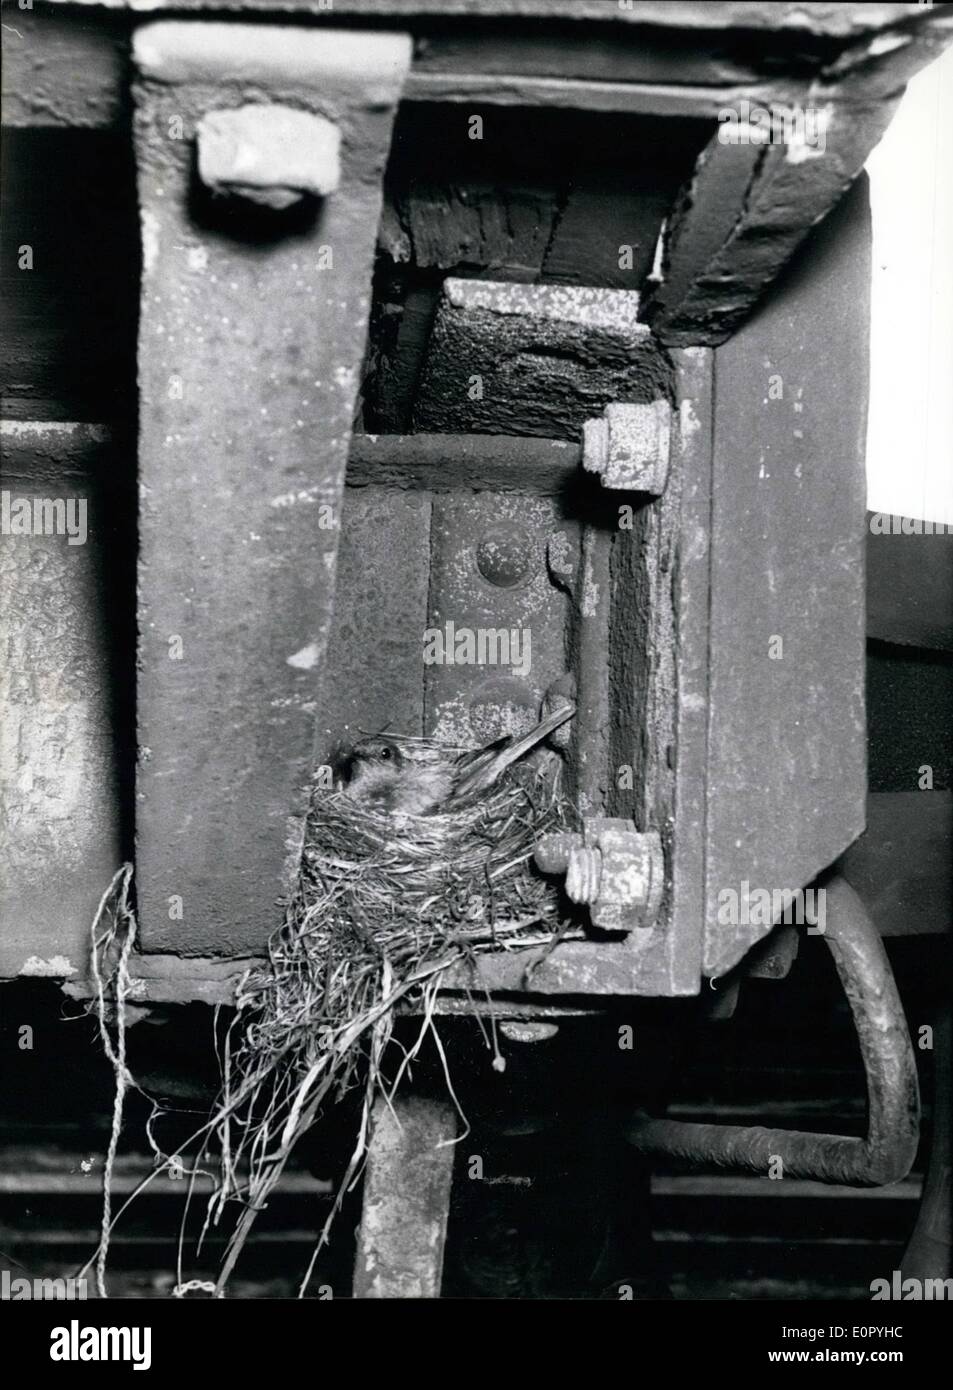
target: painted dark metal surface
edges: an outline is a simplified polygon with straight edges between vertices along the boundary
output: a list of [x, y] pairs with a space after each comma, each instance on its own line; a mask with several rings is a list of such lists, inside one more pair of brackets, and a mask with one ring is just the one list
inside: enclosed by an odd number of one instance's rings
[[[750, 890], [798, 890], [813, 881], [863, 830], [865, 797], [864, 644], [864, 461], [868, 362], [869, 228], [865, 189], [860, 185], [814, 234], [757, 315], [715, 353], [715, 425], [712, 494], [705, 973], [716, 977], [729, 969], [767, 928], [719, 921], [720, 893]], [[837, 386], [831, 382], [829, 363], [837, 362]]]
[[869, 637], [894, 644], [953, 652], [953, 529], [911, 518], [879, 513], [868, 513], [867, 564], [867, 631]]
[[917, 791], [870, 794], [867, 803], [866, 831], [839, 861], [839, 870], [860, 896], [884, 937], [944, 935], [953, 931], [953, 791]]

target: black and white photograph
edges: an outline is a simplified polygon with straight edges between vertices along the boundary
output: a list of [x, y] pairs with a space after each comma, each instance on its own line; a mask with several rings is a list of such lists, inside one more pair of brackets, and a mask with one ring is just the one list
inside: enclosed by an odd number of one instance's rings
[[556, 1343], [552, 1306], [646, 1364], [716, 1373], [712, 1338], [738, 1346], [736, 1369], [771, 1375], [775, 1363], [926, 1366], [951, 1304], [953, 814], [953, 4], [634, 0], [3, 0], [0, 406], [0, 1322], [30, 1372], [66, 1363], [175, 1375], [192, 1364], [191, 1337], [210, 1339], [206, 1371], [285, 1378], [305, 1336], [319, 1376], [390, 1345], [394, 1363], [443, 1342], [462, 1309], [484, 1361], [505, 1323], [519, 1352]]

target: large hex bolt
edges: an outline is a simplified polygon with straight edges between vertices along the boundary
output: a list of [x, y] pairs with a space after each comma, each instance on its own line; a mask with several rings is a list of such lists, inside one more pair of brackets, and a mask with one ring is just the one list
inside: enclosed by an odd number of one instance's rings
[[[545, 718], [568, 706], [576, 704], [576, 680], [573, 673], [566, 672], [550, 684], [543, 698], [541, 716]], [[552, 747], [559, 749], [568, 748], [574, 736], [574, 720], [569, 720], [550, 734], [548, 742]]]
[[664, 490], [668, 476], [670, 449], [670, 407], [664, 399], [657, 399], [649, 403], [611, 403], [604, 408], [603, 416], [584, 421], [583, 430], [583, 465], [586, 470], [597, 473], [605, 487], [616, 490], [636, 491], [659, 497]]
[[535, 849], [535, 863], [545, 873], [566, 875], [566, 893], [572, 902], [589, 906], [592, 924], [602, 930], [627, 933], [636, 928], [652, 927], [656, 924], [664, 891], [664, 856], [660, 837], [657, 832], [638, 832], [630, 819], [591, 817], [584, 822], [583, 833], [562, 832], [544, 836]]
[[197, 130], [198, 170], [202, 182], [215, 193], [238, 196], [276, 210], [286, 209], [307, 196], [323, 198], [336, 190], [340, 181], [340, 133], [333, 123], [318, 115], [287, 106], [263, 103], [213, 111], [202, 117]]

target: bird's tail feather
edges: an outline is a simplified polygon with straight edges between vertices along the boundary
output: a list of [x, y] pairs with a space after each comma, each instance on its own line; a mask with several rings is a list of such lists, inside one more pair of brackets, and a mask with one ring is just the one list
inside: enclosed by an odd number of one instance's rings
[[507, 741], [500, 747], [494, 744], [480, 751], [480, 755], [454, 788], [453, 799], [458, 800], [478, 793], [493, 784], [506, 768], [523, 756], [550, 734], [569, 720], [575, 713], [575, 705], [568, 705], [541, 720], [534, 728], [523, 735]]

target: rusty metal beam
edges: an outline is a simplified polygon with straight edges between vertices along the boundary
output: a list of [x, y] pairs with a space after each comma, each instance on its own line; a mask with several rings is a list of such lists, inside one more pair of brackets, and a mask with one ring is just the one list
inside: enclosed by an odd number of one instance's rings
[[[130, 443], [97, 425], [78, 422], [5, 421], [2, 426], [3, 533], [0, 537], [0, 822], [0, 979], [19, 975], [69, 978], [85, 971], [90, 927], [100, 896], [123, 856], [124, 816], [131, 812], [122, 763], [132, 757], [133, 710], [125, 696], [132, 678], [134, 551], [127, 523], [136, 503]], [[66, 529], [42, 535], [34, 530], [41, 506]], [[28, 507], [30, 532], [18, 531], [16, 519]]]
[[[782, 8], [755, 7], [734, 12], [715, 6], [614, 6], [607, 0], [537, 0], [536, 7], [518, 0], [474, 0], [469, 6], [453, 0], [337, 0], [333, 7], [324, 0], [198, 0], [195, 4], [54, 0], [33, 12], [21, 10], [5, 33], [4, 123], [17, 126], [106, 127], [127, 118], [126, 73], [130, 29], [142, 11], [242, 17], [245, 13], [307, 23], [376, 22], [394, 13], [412, 30], [419, 44], [403, 98], [409, 101], [531, 106], [715, 118], [723, 107], [746, 97], [766, 104], [790, 94], [790, 80], [783, 80], [790, 29], [800, 29], [796, 80], [815, 70], [853, 38], [901, 18], [903, 6], [870, 6], [851, 17], [806, 12], [783, 18]], [[730, 51], [721, 34], [741, 27], [746, 41]], [[579, 20], [586, 23], [586, 43], [578, 43]]]
[[362, 1216], [359, 1230], [353, 1289], [354, 1298], [437, 1298], [440, 1291], [457, 1127], [456, 1112], [451, 1104], [405, 1093], [388, 1102], [382, 1097], [375, 1103], [364, 1182]]
[[[504, 31], [497, 39], [498, 61], [483, 32], [448, 41], [441, 34], [422, 29], [420, 16], [410, 16], [420, 40], [418, 56], [407, 80], [402, 98], [406, 102], [532, 107], [715, 119], [720, 109], [745, 97], [765, 103], [784, 99], [790, 84], [734, 69], [718, 81], [724, 62], [719, 56], [684, 48], [677, 56], [678, 71], [664, 45], [660, 54], [646, 54], [644, 40], [621, 51], [618, 39], [600, 43], [596, 35], [583, 46], [572, 35], [543, 46], [539, 35], [522, 36], [522, 43]], [[16, 27], [4, 33], [5, 78], [2, 95], [2, 124], [17, 128], [121, 128], [128, 122], [127, 71], [133, 13], [120, 11], [97, 16], [95, 28], [71, 7], [58, 12], [18, 12]], [[595, 70], [600, 53], [615, 57], [601, 72]]]
[[867, 1135], [862, 1138], [742, 1126], [703, 1124], [637, 1117], [628, 1127], [627, 1138], [640, 1155], [768, 1175], [773, 1165], [779, 1176], [873, 1187], [896, 1182], [908, 1175], [916, 1155], [919, 1133], [919, 1095], [916, 1064], [901, 1001], [879, 933], [856, 894], [844, 880], [835, 877], [826, 885], [827, 901], [826, 939], [852, 1012], [866, 1075], [868, 1100]]
[[[164, 10], [250, 14], [265, 12], [272, 16], [357, 17], [380, 18], [424, 15], [466, 18], [491, 17], [505, 19], [544, 18], [672, 28], [673, 10], [670, 0], [627, 0], [622, 4], [610, 4], [605, 0], [335, 0], [332, 6], [325, 0], [49, 0], [58, 7], [156, 12]], [[909, 16], [911, 5], [898, 3], [813, 3], [808, 6], [795, 0], [766, 5], [744, 0], [686, 0], [678, 6], [678, 26], [694, 30], [746, 29], [758, 32], [785, 31], [795, 34], [817, 34], [844, 38], [884, 28]]]
[[[255, 950], [279, 919], [278, 899], [293, 873], [297, 828], [293, 815], [308, 775], [333, 596], [342, 489], [365, 340], [381, 178], [411, 43], [406, 35], [160, 21], [137, 30], [136, 143], [143, 236], [142, 306], [140, 324], [140, 637], [137, 889], [143, 941], [149, 949], [200, 955]], [[307, 194], [309, 174], [281, 156], [282, 122], [271, 123], [272, 142], [257, 153], [274, 166], [277, 201], [301, 194], [291, 208], [261, 206], [261, 189], [251, 190], [252, 203], [204, 190], [195, 174], [196, 137], [205, 138], [209, 113], [251, 105], [311, 114], [316, 130], [335, 125], [343, 140], [340, 187], [323, 199]], [[316, 188], [329, 171], [315, 168]]]

